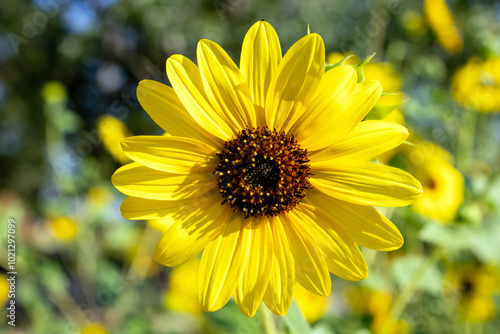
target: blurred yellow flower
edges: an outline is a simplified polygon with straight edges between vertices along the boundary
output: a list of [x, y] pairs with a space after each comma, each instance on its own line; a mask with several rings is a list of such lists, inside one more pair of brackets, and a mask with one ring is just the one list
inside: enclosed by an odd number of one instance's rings
[[464, 66], [458, 69], [452, 80], [451, 86], [453, 95], [458, 102], [464, 106], [473, 108], [481, 112], [500, 112], [500, 57], [493, 56], [483, 60], [477, 57], [470, 58]]
[[462, 175], [451, 163], [453, 159], [450, 153], [438, 146], [429, 142], [421, 142], [413, 146], [406, 146], [408, 160], [412, 164], [413, 174], [421, 183], [424, 191], [422, 195], [411, 207], [420, 214], [434, 219], [443, 223], [451, 223], [464, 199], [464, 180]]
[[194, 314], [198, 314], [202, 311], [198, 298], [198, 290], [195, 288], [198, 284], [198, 280], [199, 262], [198, 258], [193, 258], [193, 259], [180, 266], [173, 269], [170, 274], [168, 290], [164, 294], [164, 301], [167, 308], [171, 310], [193, 313]]
[[80, 334], [107, 334], [108, 332], [105, 327], [101, 324], [95, 323], [90, 323], [82, 328], [80, 332]]
[[[403, 319], [397, 319], [389, 324], [391, 320], [391, 314], [393, 303], [392, 297], [390, 293], [382, 291], [378, 291], [364, 287], [349, 287], [347, 290], [347, 298], [351, 304], [353, 311], [360, 316], [365, 315], [369, 315], [371, 318], [371, 329], [373, 333], [402, 334], [409, 333], [409, 326]], [[389, 325], [389, 328], [386, 330]]]
[[87, 200], [89, 204], [95, 207], [100, 208], [107, 206], [108, 204], [113, 198], [111, 191], [105, 186], [97, 186], [90, 189], [87, 194]]
[[475, 322], [484, 322], [494, 319], [496, 312], [496, 307], [492, 296], [500, 293], [500, 273], [497, 267], [475, 263], [477, 264], [469, 264], [448, 270], [445, 279], [445, 286], [447, 294], [454, 297], [459, 294], [458, 308], [459, 316], [466, 321]]
[[8, 299], [8, 295], [10, 286], [8, 282], [7, 281], [7, 276], [3, 274], [0, 273], [0, 306], [2, 306]]
[[76, 222], [70, 218], [64, 216], [53, 219], [49, 220], [48, 225], [49, 229], [56, 238], [62, 241], [66, 242], [70, 241], [74, 239], [78, 232], [78, 226]]
[[305, 289], [300, 285], [296, 284], [294, 288], [293, 297], [298, 305], [303, 314], [305, 318], [309, 323], [313, 323], [320, 319], [323, 314], [327, 304], [328, 298], [327, 296], [320, 296], [309, 291]]
[[429, 25], [436, 35], [440, 44], [448, 51], [455, 54], [461, 52], [463, 48], [463, 44], [462, 39], [454, 23], [453, 17], [451, 12], [447, 5], [445, 0], [425, 0], [423, 8], [424, 14], [429, 24]]
[[131, 135], [128, 129], [125, 124], [118, 119], [112, 116], [108, 115], [103, 115], [98, 118], [97, 123], [97, 127], [99, 134], [101, 140], [102, 140], [104, 147], [111, 155], [115, 160], [123, 164], [130, 162], [131, 160], [125, 155], [121, 146], [121, 141], [130, 136]]

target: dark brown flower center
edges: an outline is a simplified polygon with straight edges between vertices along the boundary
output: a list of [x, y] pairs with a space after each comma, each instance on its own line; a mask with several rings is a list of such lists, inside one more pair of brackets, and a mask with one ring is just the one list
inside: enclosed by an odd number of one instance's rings
[[309, 160], [307, 156], [307, 150], [301, 149], [293, 136], [264, 127], [243, 130], [233, 139], [226, 142], [222, 152], [218, 154], [220, 161], [215, 173], [219, 178], [218, 183], [220, 192], [224, 199], [222, 204], [229, 203], [234, 211], [243, 211], [246, 218], [250, 216], [274, 216], [294, 208], [312, 187], [309, 181]]

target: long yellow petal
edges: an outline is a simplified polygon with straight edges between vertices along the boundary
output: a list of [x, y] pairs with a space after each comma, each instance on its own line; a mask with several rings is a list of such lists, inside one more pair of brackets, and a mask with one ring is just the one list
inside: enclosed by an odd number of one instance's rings
[[170, 173], [179, 174], [197, 173], [201, 172], [214, 171], [218, 163], [218, 159], [215, 149], [209, 145], [192, 138], [168, 136], [133, 136], [122, 141], [122, 146], [125, 153], [128, 157], [137, 162], [150, 168]]
[[405, 206], [412, 203], [421, 196], [422, 188], [419, 182], [411, 175], [399, 169], [387, 166], [370, 163], [355, 165], [339, 165], [333, 166], [328, 170], [320, 171], [316, 171], [314, 176], [310, 180], [313, 187], [332, 197], [356, 204], [374, 206], [388, 207], [393, 206]]
[[265, 109], [267, 124], [270, 128], [275, 128], [280, 131], [289, 124], [293, 124], [303, 110], [303, 106], [308, 104], [320, 82], [324, 71], [324, 64], [325, 53], [323, 39], [318, 35], [313, 33], [305, 36], [295, 43], [290, 48], [279, 65], [276, 74], [271, 82], [266, 99], [266, 107]]
[[343, 100], [341, 105], [332, 104], [327, 108], [323, 109], [321, 113], [312, 121], [307, 125], [315, 131], [301, 134], [299, 140], [301, 146], [311, 151], [318, 150], [332, 145], [341, 140], [359, 124], [377, 102], [382, 92], [382, 85], [377, 81], [366, 81], [357, 84], [355, 89], [348, 99]]
[[245, 36], [242, 47], [240, 63], [240, 69], [247, 82], [255, 106], [257, 119], [257, 126], [262, 126], [266, 125], [264, 112], [266, 97], [271, 81], [275, 74], [282, 57], [282, 53], [280, 43], [277, 35], [273, 27], [268, 23], [264, 21], [259, 21], [251, 27]]
[[320, 151], [313, 152], [309, 155], [311, 160], [311, 167], [312, 171], [326, 169], [330, 166], [339, 163], [343, 164], [357, 162], [367, 162], [379, 155], [398, 146], [405, 141], [409, 134], [406, 128], [393, 122], [377, 121], [363, 121], [357, 126], [345, 137], [340, 141], [331, 146]]
[[290, 215], [301, 221], [306, 225], [309, 232], [325, 254], [325, 258], [329, 271], [338, 276], [344, 279], [355, 281], [359, 281], [368, 277], [368, 269], [365, 261], [359, 249], [353, 240], [344, 229], [326, 215], [312, 206], [305, 204], [301, 204], [293, 210]]
[[[322, 124], [329, 121], [332, 116], [332, 112], [338, 112], [342, 107], [348, 103], [348, 100], [356, 88], [357, 80], [357, 75], [355, 69], [351, 66], [347, 65], [343, 65], [332, 69], [323, 74], [321, 80], [314, 97], [309, 104], [305, 107], [305, 111], [292, 126], [289, 132], [294, 134], [300, 142], [303, 139], [315, 134], [316, 130], [315, 124]], [[324, 131], [328, 129], [319, 127]]]
[[217, 310], [226, 304], [235, 291], [245, 269], [246, 259], [248, 255], [250, 242], [250, 234], [241, 232], [244, 222], [243, 215], [232, 213], [228, 221], [223, 228], [219, 236], [208, 243], [203, 252], [199, 274], [199, 297], [203, 310], [207, 312]]
[[322, 295], [329, 295], [331, 290], [331, 281], [328, 268], [325, 260], [325, 256], [314, 239], [314, 237], [310, 232], [308, 227], [305, 223], [290, 212], [279, 216], [282, 222], [290, 245], [290, 249], [295, 261], [295, 273], [297, 282], [310, 291]]
[[173, 55], [167, 59], [167, 75], [177, 95], [186, 109], [196, 122], [207, 131], [211, 133], [225, 141], [232, 137], [234, 133], [233, 129], [229, 126], [220, 114], [213, 108], [208, 99], [204, 89], [199, 69], [191, 60], [181, 55]]
[[153, 256], [155, 261], [163, 265], [172, 267], [180, 265], [189, 260], [199, 253], [206, 245], [210, 241], [219, 236], [222, 229], [232, 211], [229, 207], [220, 205], [212, 198], [201, 204], [201, 207], [182, 216], [176, 218], [177, 222], [164, 232], [155, 249]]
[[254, 219], [256, 220], [247, 219], [242, 230], [242, 234], [250, 234], [250, 249], [246, 261], [247, 261], [243, 275], [237, 288], [234, 296], [236, 304], [242, 313], [250, 317], [254, 316], [261, 302], [269, 282], [273, 258], [273, 236], [270, 224], [266, 219]]
[[282, 223], [278, 217], [272, 217], [268, 220], [272, 227], [273, 249], [273, 259], [269, 282], [264, 296], [263, 300], [267, 307], [274, 313], [278, 315], [286, 315], [290, 305], [293, 293], [295, 277], [295, 265], [286, 234]]
[[394, 224], [372, 207], [359, 205], [354, 204], [335, 199], [314, 189], [306, 195], [305, 202], [319, 209], [329, 216], [331, 220], [339, 224], [351, 236], [355, 243], [361, 246], [382, 251], [388, 251], [398, 249], [401, 247], [404, 241], [401, 234]]
[[163, 219], [176, 216], [180, 214], [183, 215], [200, 208], [205, 201], [210, 198], [217, 197], [221, 202], [220, 194], [215, 184], [214, 187], [210, 189], [200, 188], [194, 197], [178, 200], [153, 200], [144, 198], [132, 197], [127, 197], [122, 203], [120, 208], [122, 216], [127, 219], [136, 220]]
[[208, 40], [201, 40], [198, 44], [197, 53], [197, 57], [201, 75], [207, 96], [212, 103], [215, 110], [219, 109], [227, 123], [231, 125], [235, 134], [244, 128], [256, 126], [256, 116], [249, 88], [242, 74], [236, 65], [222, 48], [215, 42]]
[[172, 88], [162, 83], [152, 80], [142, 80], [137, 87], [137, 97], [141, 105], [153, 120], [157, 124], [165, 131], [172, 136], [187, 137], [196, 139], [209, 144], [214, 147], [221, 147], [223, 143], [220, 139], [208, 132], [195, 121], [187, 111]]
[[206, 191], [215, 188], [217, 184], [213, 173], [209, 172], [183, 175], [167, 173], [148, 168], [137, 163], [131, 163], [120, 168], [114, 173], [111, 179], [114, 186], [121, 192], [129, 196], [158, 200], [176, 200], [194, 197], [202, 191]]

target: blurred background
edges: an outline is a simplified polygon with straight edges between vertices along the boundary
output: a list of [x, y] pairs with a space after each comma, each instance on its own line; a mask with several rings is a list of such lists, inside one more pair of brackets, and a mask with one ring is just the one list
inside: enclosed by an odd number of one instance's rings
[[[324, 37], [328, 63], [333, 64], [351, 54], [347, 62], [355, 65], [371, 54], [377, 53], [365, 70], [366, 78], [381, 80], [385, 92], [371, 116], [405, 124], [411, 131], [409, 142], [379, 158], [382, 162], [406, 169], [424, 185], [424, 196], [411, 207], [380, 210], [400, 228], [406, 244], [398, 251], [388, 253], [362, 249], [370, 270], [370, 277], [363, 282], [349, 282], [333, 277], [332, 295], [321, 298], [299, 288], [294, 292], [295, 300], [310, 326], [311, 333], [479, 333], [497, 333], [500, 326], [500, 85], [500, 2], [492, 0], [380, 0], [376, 1], [300, 0], [163, 0], [0, 0], [0, 226], [0, 303], [6, 315], [9, 303], [8, 264], [8, 218], [15, 220], [16, 254], [16, 327], [9, 326], [3, 314], [0, 332], [26, 333], [262, 333], [262, 319], [244, 317], [231, 300], [222, 310], [208, 314], [202, 312], [196, 297], [197, 259], [175, 269], [158, 266], [152, 259], [153, 249], [168, 221], [129, 221], [121, 217], [119, 207], [124, 196], [112, 187], [109, 176], [128, 160], [120, 150], [119, 141], [129, 135], [162, 134], [137, 101], [135, 91], [140, 79], [152, 79], [166, 83], [165, 62], [170, 55], [180, 52], [195, 61], [196, 43], [203, 38], [218, 42], [238, 64], [241, 45], [247, 29], [258, 20], [265, 19], [275, 27], [284, 51], [309, 30]], [[293, 317], [275, 318], [281, 332], [298, 331]]]

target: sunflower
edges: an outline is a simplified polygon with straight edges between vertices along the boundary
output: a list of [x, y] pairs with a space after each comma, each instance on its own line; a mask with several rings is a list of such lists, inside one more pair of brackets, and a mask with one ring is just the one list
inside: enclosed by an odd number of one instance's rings
[[198, 66], [182, 55], [173, 55], [167, 61], [167, 74], [173, 88], [154, 81], [144, 80], [138, 86], [138, 100], [153, 119], [169, 136], [138, 136], [125, 139], [122, 143], [125, 154], [135, 162], [119, 168], [111, 178], [115, 187], [128, 196], [121, 205], [122, 216], [129, 219], [161, 219], [172, 218], [176, 221], [162, 236], [154, 252], [155, 261], [167, 266], [178, 266], [203, 251], [200, 264], [198, 290], [203, 311], [214, 311], [226, 304], [232, 296], [243, 314], [253, 316], [262, 300], [276, 314], [285, 315], [289, 307], [295, 282], [314, 293], [328, 295], [331, 289], [330, 272], [345, 279], [357, 281], [368, 277], [368, 268], [357, 245], [380, 250], [392, 250], [400, 247], [404, 241], [396, 227], [371, 206], [406, 206], [421, 196], [421, 185], [412, 176], [398, 169], [369, 162], [373, 157], [402, 143], [408, 135], [407, 129], [394, 123], [379, 121], [362, 121], [380, 97], [383, 88], [378, 81], [358, 81], [356, 70], [351, 66], [338, 66], [324, 73], [325, 53], [323, 41], [318, 34], [308, 34], [295, 43], [282, 58], [278, 36], [270, 24], [261, 20], [253, 25], [245, 36], [239, 68], [219, 45], [209, 40], [200, 40], [197, 50]]
[[470, 58], [465, 65], [458, 69], [452, 80], [451, 88], [453, 96], [459, 103], [465, 107], [469, 107], [474, 108], [480, 112], [492, 112], [496, 113], [500, 112], [500, 56], [491, 56], [484, 60], [477, 57]]
[[406, 147], [404, 154], [407, 156], [413, 170], [412, 174], [421, 182], [424, 190], [423, 195], [411, 206], [415, 211], [420, 214], [434, 219], [443, 224], [450, 224], [456, 216], [457, 212], [464, 200], [464, 180], [462, 175], [452, 164], [453, 160], [453, 156], [448, 152], [442, 148], [430, 142], [421, 141], [419, 145]]
[[499, 269], [491, 265], [475, 262], [477, 263], [464, 263], [449, 269], [445, 277], [445, 281], [446, 293], [454, 298], [458, 297], [458, 313], [461, 318], [467, 321], [474, 322], [484, 322], [492, 320], [495, 316], [497, 312], [494, 300], [494, 296], [499, 294], [500, 288]]

